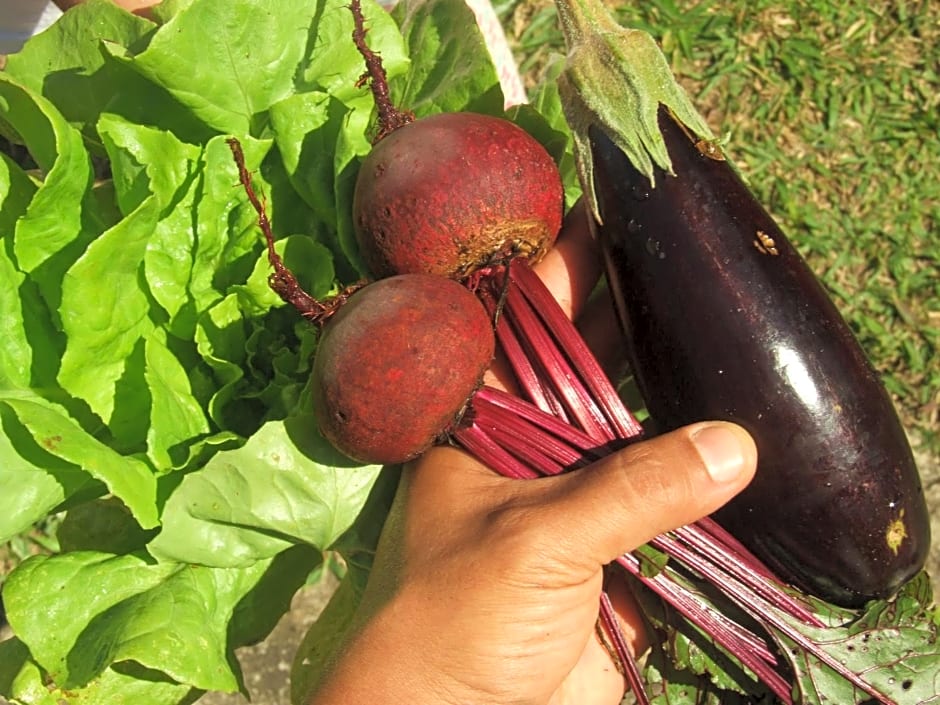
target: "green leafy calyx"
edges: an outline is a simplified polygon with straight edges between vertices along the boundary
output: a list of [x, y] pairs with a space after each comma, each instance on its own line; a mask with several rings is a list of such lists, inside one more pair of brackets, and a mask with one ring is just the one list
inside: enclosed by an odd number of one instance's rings
[[671, 173], [671, 163], [656, 117], [663, 105], [699, 139], [713, 140], [714, 136], [673, 74], [665, 57], [653, 38], [644, 31], [624, 28], [617, 24], [599, 0], [557, 0], [556, 4], [568, 51], [565, 70], [559, 78], [559, 88], [567, 119], [573, 134], [579, 177], [595, 216], [599, 217], [593, 186], [592, 171], [593, 167], [588, 131], [592, 127], [602, 130], [627, 156], [633, 165], [654, 183], [654, 166]]

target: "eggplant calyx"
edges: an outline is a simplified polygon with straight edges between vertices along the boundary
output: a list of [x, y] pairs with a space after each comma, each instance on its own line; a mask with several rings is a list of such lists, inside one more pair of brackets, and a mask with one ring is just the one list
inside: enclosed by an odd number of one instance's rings
[[590, 126], [601, 130], [622, 150], [636, 169], [647, 177], [654, 187], [654, 166], [672, 174], [671, 163], [665, 142], [658, 126], [658, 113], [662, 105], [697, 139], [712, 142], [715, 138], [685, 91], [678, 83], [665, 57], [653, 37], [645, 31], [620, 27], [600, 0], [555, 0], [568, 52], [563, 73], [559, 76], [558, 85], [567, 120], [573, 135], [579, 177], [595, 217], [599, 216], [593, 185], [593, 164], [588, 133]]

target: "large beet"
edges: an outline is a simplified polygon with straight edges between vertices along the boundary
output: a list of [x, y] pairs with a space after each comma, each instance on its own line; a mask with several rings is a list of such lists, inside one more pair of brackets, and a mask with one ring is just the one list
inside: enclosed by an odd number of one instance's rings
[[396, 463], [412, 459], [449, 431], [479, 383], [493, 356], [495, 343], [491, 320], [479, 300], [460, 284], [442, 277], [412, 274], [383, 279], [368, 285], [353, 294], [325, 326], [318, 346], [311, 379], [311, 391], [314, 410], [321, 432], [334, 446], [355, 460], [372, 463]]
[[544, 147], [520, 127], [504, 119], [472, 113], [445, 113], [426, 117], [393, 130], [381, 139], [363, 162], [356, 184], [353, 208], [354, 226], [359, 246], [368, 267], [375, 277], [422, 272], [458, 278], [496, 258], [520, 254], [536, 260], [552, 245], [561, 225], [564, 204], [562, 182], [556, 165]]
[[595, 183], [602, 223], [598, 231], [608, 259], [610, 286], [628, 338], [629, 357], [654, 420], [665, 429], [705, 419], [724, 419], [742, 424], [755, 438], [760, 456], [757, 476], [749, 487], [717, 514], [718, 519], [783, 577], [832, 602], [850, 606], [889, 595], [923, 566], [929, 544], [929, 520], [921, 485], [907, 440], [890, 400], [854, 336], [809, 268], [727, 162], [702, 153], [675, 121], [662, 112], [660, 122], [676, 175], [656, 169], [655, 189], [603, 132], [591, 130]]

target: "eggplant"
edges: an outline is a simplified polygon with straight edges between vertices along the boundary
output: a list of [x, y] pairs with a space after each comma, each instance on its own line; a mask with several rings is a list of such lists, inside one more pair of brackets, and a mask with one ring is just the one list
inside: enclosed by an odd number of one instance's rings
[[599, 222], [595, 224], [604, 255], [608, 285], [625, 337], [626, 355], [656, 428], [664, 431], [701, 420], [718, 419], [739, 423], [754, 436], [760, 458], [753, 484], [714, 515], [717, 520], [785, 580], [833, 604], [850, 607], [889, 596], [923, 567], [930, 543], [929, 518], [921, 482], [903, 427], [875, 369], [818, 279], [713, 142], [698, 142], [666, 109], [659, 110], [659, 123], [674, 173], [655, 167], [652, 180], [639, 171], [602, 130], [593, 125], [587, 132], [593, 162], [592, 173]]

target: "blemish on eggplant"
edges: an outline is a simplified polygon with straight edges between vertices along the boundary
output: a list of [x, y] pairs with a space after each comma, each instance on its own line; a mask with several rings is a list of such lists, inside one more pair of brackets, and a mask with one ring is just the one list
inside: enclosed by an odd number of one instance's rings
[[630, 219], [626, 224], [626, 228], [628, 232], [635, 234], [642, 230], [642, 226], [639, 222], [634, 219]]
[[642, 201], [646, 200], [650, 197], [650, 193], [649, 189], [639, 185], [634, 185], [631, 190], [631, 194], [635, 201]]
[[653, 238], [648, 238], [646, 242], [646, 249], [649, 254], [660, 259], [665, 259], [666, 255], [661, 249], [661, 242]]
[[886, 533], [886, 542], [889, 548], [896, 556], [900, 547], [908, 535], [905, 524], [903, 520], [904, 516], [904, 510], [902, 509], [899, 514], [897, 519], [891, 522], [888, 527]]
[[779, 255], [779, 250], [777, 249], [775, 240], [767, 234], [761, 230], [757, 230], [754, 245], [761, 253], [775, 256]]
[[695, 146], [699, 153], [706, 157], [715, 161], [725, 161], [725, 157], [716, 140], [705, 140], [703, 139], [696, 142]]

